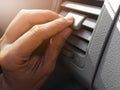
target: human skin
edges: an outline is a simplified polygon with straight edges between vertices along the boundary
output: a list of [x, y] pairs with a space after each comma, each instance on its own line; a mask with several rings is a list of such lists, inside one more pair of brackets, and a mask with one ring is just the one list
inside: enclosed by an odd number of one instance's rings
[[[58, 56], [66, 40], [70, 35], [72, 31], [69, 27], [73, 22], [73, 17], [63, 17], [54, 12], [47, 10], [21, 10], [18, 14], [13, 20], [8, 27], [4, 34], [0, 40], [0, 65], [2, 69], [3, 73], [0, 76], [0, 90], [37, 90], [41, 87], [52, 72], [54, 69], [56, 62]], [[42, 56], [37, 52], [38, 53], [33, 55], [33, 52], [46, 40], [51, 39], [52, 37], [52, 42], [48, 44], [48, 46], [45, 52]]]

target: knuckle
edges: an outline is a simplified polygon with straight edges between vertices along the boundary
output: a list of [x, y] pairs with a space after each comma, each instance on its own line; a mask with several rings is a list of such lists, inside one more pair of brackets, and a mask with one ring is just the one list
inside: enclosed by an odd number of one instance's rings
[[57, 18], [62, 17], [60, 15], [50, 10], [45, 10], [47, 16], [48, 14], [51, 18], [55, 17]]
[[35, 32], [39, 29], [41, 28], [37, 25], [36, 25], [34, 26], [33, 26], [31, 31]]
[[19, 11], [18, 16], [23, 19], [24, 17], [24, 19], [28, 18], [29, 14], [29, 10], [23, 9]]
[[61, 23], [67, 23], [67, 20], [65, 18], [61, 18]]
[[43, 26], [39, 25], [35, 25], [30, 31], [30, 33], [33, 39], [34, 38], [35, 38], [39, 36], [42, 38], [43, 33], [44, 35], [45, 28]]
[[49, 14], [53, 14], [53, 11], [49, 10], [45, 10], [46, 13]]
[[19, 14], [23, 15], [29, 12], [27, 11], [29, 10], [23, 9], [19, 11]]
[[30, 31], [31, 34], [37, 34], [39, 32], [37, 31], [41, 29], [40, 26], [36, 25], [35, 26], [34, 25]]

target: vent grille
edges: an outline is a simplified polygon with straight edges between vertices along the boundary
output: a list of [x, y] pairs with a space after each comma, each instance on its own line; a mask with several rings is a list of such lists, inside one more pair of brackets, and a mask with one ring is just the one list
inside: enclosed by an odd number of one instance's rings
[[65, 45], [64, 49], [71, 50], [75, 52], [75, 51], [78, 52], [82, 55], [86, 55], [87, 49], [92, 36], [92, 33], [96, 25], [96, 22], [99, 15], [100, 15], [101, 9], [100, 7], [88, 5], [79, 3], [77, 3], [69, 1], [64, 1], [61, 5], [61, 10], [60, 14], [64, 15], [64, 16], [68, 14], [66, 13], [68, 13], [72, 11], [72, 12], [76, 12], [81, 14], [87, 16], [87, 17], [82, 24], [82, 25], [81, 29], [73, 32], [73, 33], [67, 41], [66, 45]]

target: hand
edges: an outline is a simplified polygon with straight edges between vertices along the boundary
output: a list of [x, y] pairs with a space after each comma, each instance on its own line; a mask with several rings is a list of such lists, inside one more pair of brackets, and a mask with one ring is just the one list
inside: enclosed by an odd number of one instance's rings
[[[0, 40], [0, 64], [3, 71], [3, 74], [1, 74], [1, 79], [0, 81], [1, 85], [1, 89], [6, 90], [37, 90], [45, 81], [54, 69], [57, 57], [66, 39], [68, 38], [72, 31], [69, 27], [73, 22], [73, 18], [71, 17], [64, 18], [57, 14], [51, 11], [47, 10], [21, 10], [9, 26], [6, 31], [2, 38]], [[44, 55], [40, 56], [39, 57], [38, 53], [35, 55], [31, 54], [46, 40], [49, 39], [52, 38], [52, 43], [49, 43]]]

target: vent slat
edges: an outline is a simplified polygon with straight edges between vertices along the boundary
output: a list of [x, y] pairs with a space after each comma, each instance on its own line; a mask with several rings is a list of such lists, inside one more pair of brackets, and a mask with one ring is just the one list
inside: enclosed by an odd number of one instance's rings
[[[74, 12], [75, 14], [75, 12], [82, 15], [85, 15], [86, 17], [84, 21], [82, 23], [80, 30], [74, 31], [67, 41], [67, 43], [66, 43], [64, 48], [70, 50], [74, 52], [77, 52], [81, 54], [82, 55], [86, 55], [87, 49], [90, 41], [92, 37], [92, 33], [96, 25], [96, 23], [97, 19], [101, 12], [101, 7], [89, 5], [79, 3], [68, 1], [64, 1], [61, 5], [61, 10], [60, 14], [64, 16], [65, 16], [70, 12]], [[69, 56], [70, 56], [69, 52], [68, 55]], [[66, 54], [66, 52], [63, 53]]]
[[[83, 25], [89, 28], [94, 29], [96, 24], [96, 20], [88, 18], [86, 19], [85, 19], [82, 25]], [[68, 13], [68, 11], [61, 11], [60, 14], [64, 16], [66, 16]]]
[[73, 9], [79, 11], [80, 11], [91, 14], [99, 16], [98, 15], [100, 14], [101, 10], [101, 8], [99, 7], [87, 5], [73, 2], [67, 1], [66, 1], [62, 3], [61, 6], [66, 8]]
[[94, 29], [96, 24], [96, 20], [88, 18], [83, 22], [83, 24], [84, 26]]
[[87, 40], [85, 41], [90, 41], [91, 37], [91, 33], [92, 34], [90, 31], [83, 29], [76, 31], [73, 32], [74, 36], [75, 35], [82, 38], [83, 39]]
[[76, 37], [72, 36], [68, 39], [68, 43], [69, 43], [82, 50], [83, 50], [85, 53], [88, 45], [88, 42], [85, 41]]
[[81, 54], [81, 55], [85, 55], [86, 53], [86, 52], [78, 48], [71, 44], [67, 43], [66, 43], [64, 47], [64, 49], [66, 49], [73, 52], [77, 52]]

